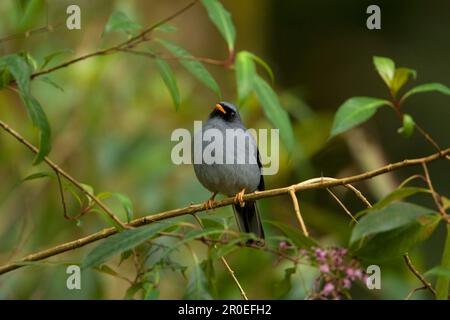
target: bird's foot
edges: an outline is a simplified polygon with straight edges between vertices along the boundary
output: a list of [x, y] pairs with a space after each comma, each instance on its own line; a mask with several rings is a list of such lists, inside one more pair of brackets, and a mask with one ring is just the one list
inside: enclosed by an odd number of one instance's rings
[[236, 194], [235, 199], [235, 203], [239, 203], [241, 207], [244, 207], [245, 206], [245, 202], [243, 201], [243, 197], [245, 193], [245, 188], [240, 191], [240, 192]]
[[214, 199], [217, 194], [217, 192], [214, 192], [212, 195], [204, 204], [205, 209], [208, 210], [212, 209], [212, 204], [214, 203]]

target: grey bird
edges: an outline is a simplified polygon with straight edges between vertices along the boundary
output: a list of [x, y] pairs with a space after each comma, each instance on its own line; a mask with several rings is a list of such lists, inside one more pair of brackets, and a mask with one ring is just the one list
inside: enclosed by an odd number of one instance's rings
[[[252, 200], [243, 202], [242, 198], [245, 192], [250, 193], [258, 190], [262, 191], [265, 187], [261, 169], [260, 157], [256, 142], [243, 124], [236, 106], [228, 102], [219, 102], [210, 114], [208, 120], [203, 124], [202, 129], [195, 133], [194, 140], [194, 171], [200, 183], [214, 194], [205, 202], [206, 208], [210, 207], [215, 196], [219, 193], [228, 196], [235, 196], [235, 203], [233, 207], [238, 227], [242, 232], [253, 233], [260, 239], [264, 239], [264, 233], [256, 202]], [[221, 163], [205, 161], [203, 152], [212, 141], [223, 147], [222, 155], [215, 155], [216, 150], [211, 151], [211, 156], [217, 156], [217, 159], [222, 159]], [[216, 133], [220, 133], [223, 139], [215, 141], [218, 137], [211, 138], [209, 142], [204, 136], [211, 128]], [[195, 157], [201, 158], [201, 163], [196, 163]], [[234, 146], [230, 153], [230, 142]], [[258, 244], [263, 243], [258, 240]]]

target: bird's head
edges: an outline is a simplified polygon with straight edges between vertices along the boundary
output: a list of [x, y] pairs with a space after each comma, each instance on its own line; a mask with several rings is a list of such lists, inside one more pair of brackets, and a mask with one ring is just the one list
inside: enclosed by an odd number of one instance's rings
[[231, 122], [239, 120], [240, 118], [237, 108], [234, 104], [227, 102], [221, 102], [217, 104], [216, 104], [214, 109], [210, 114], [210, 118], [220, 118], [228, 122]]

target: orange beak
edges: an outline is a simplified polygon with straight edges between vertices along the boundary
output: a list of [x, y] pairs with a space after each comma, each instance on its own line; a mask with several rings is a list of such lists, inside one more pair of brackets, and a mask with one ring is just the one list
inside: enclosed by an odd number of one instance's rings
[[215, 109], [216, 109], [223, 113], [224, 114], [226, 114], [226, 112], [224, 108], [219, 104], [216, 104]]

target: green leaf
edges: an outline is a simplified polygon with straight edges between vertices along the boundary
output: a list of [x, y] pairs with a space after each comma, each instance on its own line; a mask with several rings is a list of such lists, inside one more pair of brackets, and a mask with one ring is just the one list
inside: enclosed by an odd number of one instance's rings
[[[436, 292], [436, 300], [448, 300], [449, 289], [450, 285], [450, 279], [445, 275], [438, 275], [435, 286]], [[446, 226], [446, 237], [444, 247], [442, 253], [441, 261], [440, 266], [450, 270], [450, 226], [448, 223]]]
[[413, 88], [404, 94], [401, 100], [403, 101], [409, 97], [414, 94], [420, 93], [431, 92], [438, 92], [446, 95], [450, 95], [450, 88], [442, 84], [438, 83], [429, 83], [425, 84], [419, 85]]
[[332, 137], [358, 125], [361, 124], [369, 119], [375, 114], [379, 107], [390, 104], [390, 101], [375, 98], [367, 97], [354, 97], [345, 101], [339, 108], [335, 116], [334, 122], [332, 127], [330, 136]]
[[132, 34], [132, 32], [141, 29], [141, 26], [137, 23], [133, 21], [124, 13], [120, 11], [116, 11], [112, 13], [112, 14], [109, 18], [106, 24], [104, 29], [104, 33], [108, 33], [112, 31], [118, 30], [123, 31], [128, 34]]
[[192, 74], [200, 81], [206, 86], [212, 90], [220, 97], [221, 95], [220, 89], [217, 83], [209, 72], [204, 66], [203, 64], [198, 61], [186, 50], [182, 48], [167, 40], [159, 39], [157, 40], [168, 50], [179, 59], [180, 63]]
[[34, 160], [33, 164], [35, 165], [39, 163], [50, 153], [51, 149], [51, 130], [50, 125], [46, 116], [40, 104], [34, 97], [28, 94], [22, 97], [33, 124], [39, 129], [39, 150]]
[[254, 54], [250, 52], [249, 51], [249, 56], [256, 62], [263, 67], [268, 74], [273, 84], [274, 81], [274, 75], [272, 70], [268, 64], [262, 59]]
[[394, 63], [391, 59], [384, 57], [373, 56], [373, 62], [377, 71], [383, 80], [390, 89], [392, 88], [392, 83], [394, 78], [395, 70], [395, 65]]
[[161, 59], [157, 58], [155, 61], [158, 68], [160, 74], [164, 82], [170, 93], [176, 110], [178, 111], [180, 106], [180, 96], [177, 83], [176, 80], [175, 74], [174, 74], [172, 69], [169, 64], [165, 61]]
[[131, 199], [127, 196], [123, 194], [119, 193], [115, 192], [117, 193], [112, 193], [112, 196], [118, 200], [122, 205], [127, 216], [127, 222], [130, 222], [133, 218], [134, 213], [133, 212], [133, 205]]
[[249, 96], [253, 89], [253, 82], [256, 75], [256, 69], [255, 64], [249, 52], [245, 51], [241, 51], [237, 54], [235, 63], [236, 77], [236, 81], [238, 96], [239, 105], [242, 106], [245, 102]]
[[278, 299], [282, 299], [291, 291], [292, 287], [291, 279], [292, 277], [296, 272], [296, 267], [285, 268], [285, 275], [282, 281], [275, 283], [274, 290], [275, 298]]
[[65, 54], [71, 54], [75, 52], [71, 49], [67, 48], [66, 49], [60, 50], [49, 54], [44, 57], [44, 60], [39, 69], [44, 69], [52, 60], [58, 56]]
[[230, 13], [228, 12], [218, 0], [202, 0], [202, 4], [207, 10], [210, 19], [216, 26], [224, 38], [228, 46], [229, 52], [233, 52], [234, 50], [236, 34], [233, 22], [232, 21]]
[[125, 230], [106, 239], [99, 245], [90, 252], [88, 254], [84, 259], [82, 263], [82, 267], [83, 269], [95, 267], [101, 264], [117, 254], [133, 248], [145, 241], [155, 236], [160, 232], [172, 225], [168, 223], [155, 223], [148, 226]]
[[391, 91], [394, 97], [395, 97], [400, 90], [407, 82], [410, 76], [411, 76], [415, 79], [417, 75], [416, 71], [412, 69], [406, 68], [397, 68], [395, 71], [394, 77], [392, 81], [391, 87]]
[[404, 187], [395, 190], [390, 193], [381, 200], [375, 204], [372, 208], [373, 209], [380, 209], [385, 207], [393, 202], [401, 200], [418, 193], [429, 193], [429, 190], [425, 188], [411, 187]]
[[163, 23], [165, 24], [160, 25], [154, 29], [156, 30], [154, 31], [160, 31], [165, 32], [172, 33], [177, 31], [177, 27], [173, 25], [168, 23]]
[[409, 203], [401, 202], [397, 202], [380, 209], [375, 209], [361, 219], [357, 225], [353, 228], [350, 243], [351, 250], [358, 256], [370, 260], [384, 260], [398, 257], [406, 253], [417, 244], [430, 236], [440, 221], [440, 217], [437, 213], [430, 209]]
[[309, 249], [312, 247], [320, 247], [320, 245], [313, 239], [304, 235], [301, 230], [280, 222], [265, 220], [265, 222], [270, 224], [274, 226], [280, 230], [285, 236], [291, 240], [293, 244], [299, 248]]
[[49, 153], [51, 149], [51, 131], [49, 123], [45, 114], [39, 102], [31, 95], [30, 88], [30, 81], [31, 71], [29, 66], [24, 59], [24, 58], [18, 55], [8, 55], [0, 58], [0, 69], [7, 68], [16, 81], [22, 99], [34, 126], [36, 126], [39, 130], [39, 151], [34, 160], [34, 164], [37, 164], [43, 160]]
[[260, 77], [256, 75], [254, 78], [254, 86], [256, 94], [262, 106], [267, 118], [272, 123], [274, 127], [280, 129], [280, 135], [287, 149], [291, 152], [294, 148], [295, 142], [293, 131], [289, 117], [287, 112], [283, 108], [276, 94], [271, 87], [265, 80]]
[[403, 117], [403, 126], [397, 130], [399, 134], [403, 135], [404, 137], [409, 138], [412, 134], [414, 130], [415, 124], [414, 120], [413, 119], [410, 115], [406, 114], [404, 114]]
[[22, 179], [22, 182], [33, 180], [43, 178], [53, 177], [52, 176], [50, 173], [44, 172], [36, 172], [38, 173], [31, 174], [26, 177]]
[[211, 300], [212, 298], [207, 287], [207, 280], [196, 255], [193, 253], [194, 262], [185, 294], [184, 299], [193, 300]]
[[450, 279], [450, 268], [449, 268], [442, 266], [436, 266], [429, 270], [423, 275], [427, 277], [429, 276], [446, 277], [444, 278]]
[[243, 235], [234, 239], [228, 241], [228, 243], [224, 244], [219, 244], [211, 250], [211, 255], [212, 259], [216, 260], [222, 257], [227, 255], [232, 252], [238, 249], [239, 249], [238, 244], [245, 244], [247, 240], [251, 239], [255, 239], [249, 234], [243, 234]]
[[52, 80], [47, 76], [43, 76], [38, 78], [39, 80], [48, 84], [49, 84], [55, 88], [63, 92], [64, 92], [64, 89]]

